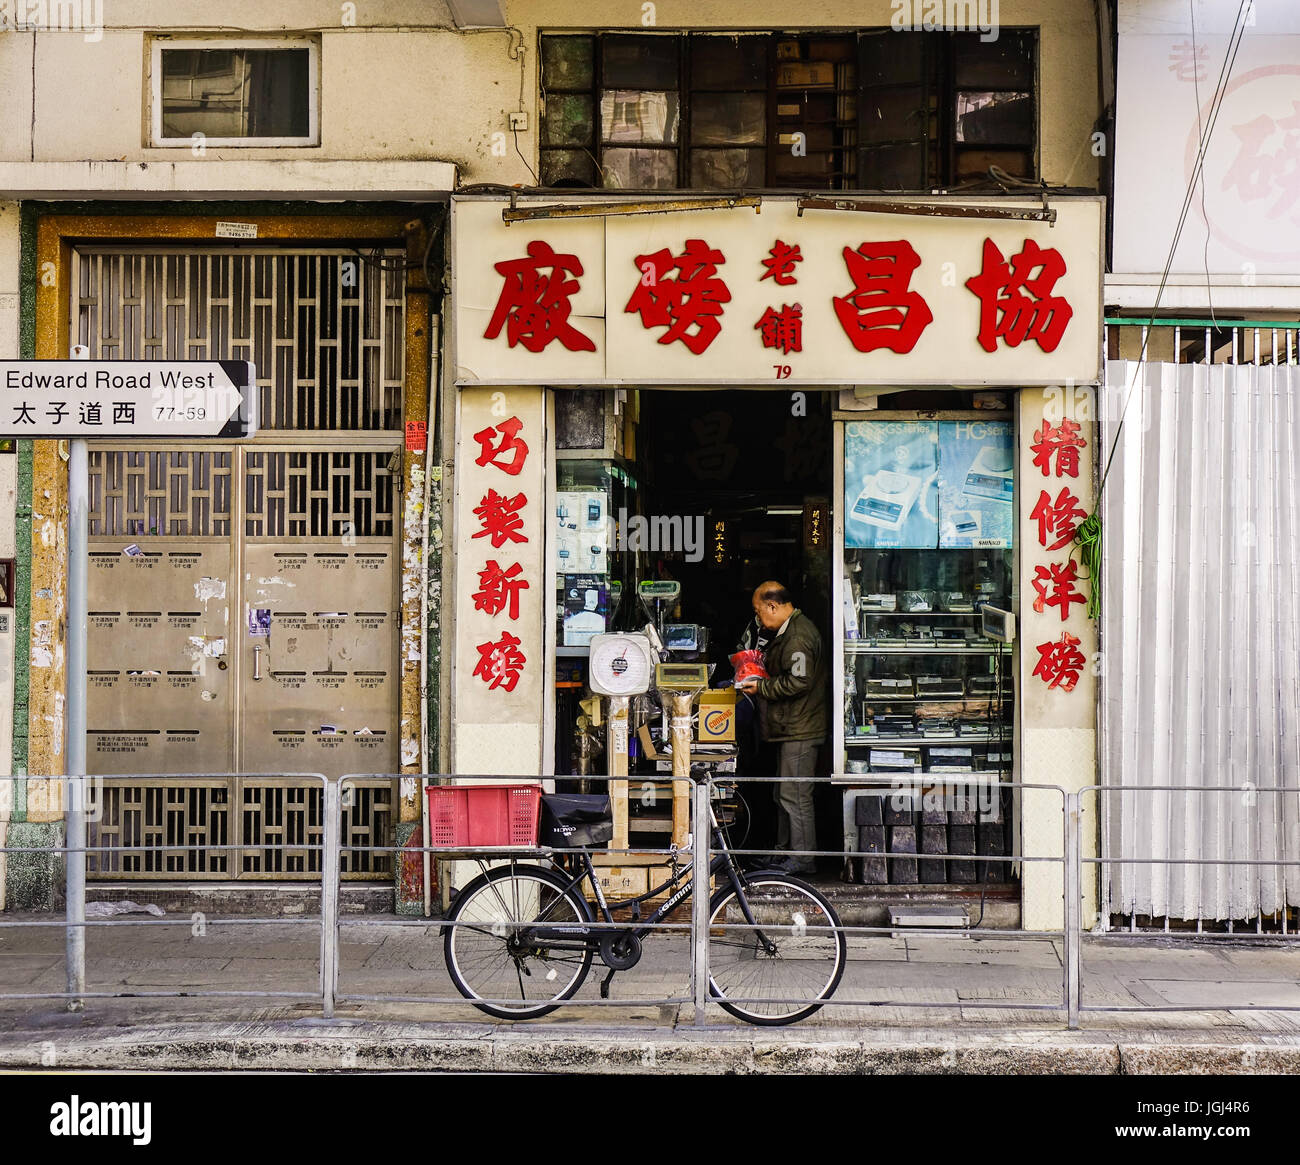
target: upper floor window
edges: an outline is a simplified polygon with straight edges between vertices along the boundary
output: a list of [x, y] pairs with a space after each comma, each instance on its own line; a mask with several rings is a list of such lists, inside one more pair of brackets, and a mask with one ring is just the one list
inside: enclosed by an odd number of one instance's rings
[[302, 39], [238, 42], [203, 40], [155, 40], [152, 47], [152, 145], [190, 145], [197, 139], [214, 146], [310, 146], [319, 144], [318, 97], [319, 44]]
[[986, 179], [992, 166], [1020, 179], [1037, 178], [1036, 31], [1003, 29], [996, 41], [984, 42], [978, 33], [904, 32], [882, 29], [851, 33], [659, 34], [591, 33], [546, 34], [541, 37], [541, 182], [548, 186], [626, 189], [753, 188], [922, 190]]

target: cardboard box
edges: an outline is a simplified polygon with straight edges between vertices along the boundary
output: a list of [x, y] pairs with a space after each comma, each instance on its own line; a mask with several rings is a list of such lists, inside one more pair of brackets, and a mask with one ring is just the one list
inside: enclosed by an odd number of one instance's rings
[[[659, 866], [651, 866], [646, 869], [647, 877], [646, 893], [672, 878], [673, 870], [672, 864], [663, 864]], [[670, 886], [651, 897], [648, 902], [652, 908], [658, 907], [672, 895], [682, 889], [686, 883], [684, 879], [674, 886]], [[716, 879], [712, 877], [709, 880], [709, 895], [716, 889]], [[691, 900], [686, 898], [681, 905], [690, 908]]]
[[[657, 762], [669, 762], [672, 755], [668, 752], [659, 752], [655, 747], [647, 724], [643, 724], [638, 728], [637, 737], [641, 744], [644, 758]], [[696, 753], [692, 751], [690, 755], [690, 763], [716, 762], [725, 757], [734, 755], [732, 749], [721, 753], [713, 751]], [[670, 780], [671, 776], [661, 775], [658, 780]], [[633, 778], [634, 781], [642, 778]]]
[[598, 866], [596, 870], [597, 878], [603, 894], [609, 899], [623, 899], [635, 897], [645, 894], [648, 888], [647, 866]]
[[777, 87], [834, 87], [834, 63], [829, 61], [810, 61], [806, 62], [788, 62], [777, 65]]
[[702, 742], [734, 742], [736, 738], [735, 730], [736, 724], [737, 692], [734, 688], [702, 691], [699, 699], [698, 740]]

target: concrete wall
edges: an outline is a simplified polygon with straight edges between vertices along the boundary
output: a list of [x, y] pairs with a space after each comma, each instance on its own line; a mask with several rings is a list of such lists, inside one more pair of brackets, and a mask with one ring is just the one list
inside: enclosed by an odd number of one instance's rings
[[[652, 9], [655, 29], [829, 28], [887, 27], [896, 7], [888, 0], [812, 0], [793, 12], [788, 4], [764, 0], [742, 6], [719, 0], [664, 0], [656, 5], [576, 3], [572, 0], [518, 0], [507, 7], [511, 29], [457, 31], [442, 4], [406, 2], [358, 5], [354, 25], [343, 25], [346, 4], [276, 2], [223, 5], [221, 26], [273, 33], [305, 32], [321, 38], [321, 146], [268, 149], [206, 149], [203, 165], [231, 170], [236, 189], [241, 163], [252, 161], [444, 161], [460, 166], [462, 182], [532, 183], [533, 179], [507, 131], [507, 113], [521, 109], [529, 115], [529, 129], [518, 135], [519, 149], [535, 170], [538, 121], [536, 61], [538, 29], [607, 28], [642, 29]], [[9, 97], [6, 117], [0, 120], [0, 162], [157, 163], [191, 159], [190, 147], [148, 147], [149, 31], [156, 28], [215, 35], [208, 5], [124, 2], [107, 5], [107, 26], [96, 40], [73, 32], [10, 33], [0, 38], [0, 87]], [[1096, 40], [1092, 0], [1001, 0], [1000, 13], [1004, 25], [1041, 26], [1042, 173], [1051, 182], [1096, 187], [1098, 162], [1090, 138], [1097, 113]], [[274, 175], [255, 174], [265, 191], [280, 188]]]

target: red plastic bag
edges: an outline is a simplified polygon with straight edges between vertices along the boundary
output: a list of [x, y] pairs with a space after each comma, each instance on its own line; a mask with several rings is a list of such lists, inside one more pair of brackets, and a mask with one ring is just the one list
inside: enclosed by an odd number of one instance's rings
[[739, 684], [751, 678], [767, 678], [768, 674], [765, 667], [764, 652], [759, 649], [751, 649], [738, 652], [728, 657], [735, 671], [734, 684]]

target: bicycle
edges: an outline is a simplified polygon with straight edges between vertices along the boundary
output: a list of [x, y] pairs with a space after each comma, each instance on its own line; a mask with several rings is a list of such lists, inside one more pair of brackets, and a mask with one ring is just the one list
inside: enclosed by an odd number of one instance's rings
[[[608, 998], [614, 974], [636, 967], [642, 955], [644, 936], [694, 892], [693, 859], [664, 882], [636, 898], [609, 904], [600, 888], [589, 850], [568, 854], [576, 873], [559, 865], [550, 851], [550, 865], [519, 861], [486, 870], [458, 892], [443, 925], [445, 966], [457, 990], [480, 1010], [503, 1019], [534, 1019], [552, 1012], [581, 988], [597, 955], [609, 970], [600, 985], [600, 998]], [[814, 886], [774, 869], [744, 872], [732, 857], [724, 829], [710, 804], [710, 822], [714, 853], [708, 871], [719, 883], [710, 900], [708, 949], [709, 995], [729, 1013], [751, 1024], [773, 1026], [797, 1022], [816, 1012], [835, 992], [843, 972], [848, 947], [841, 923], [831, 903]], [[646, 920], [640, 919], [640, 905], [685, 881]], [[582, 884], [589, 884], [605, 927], [598, 928]], [[620, 926], [612, 911], [631, 908], [632, 918]]]

